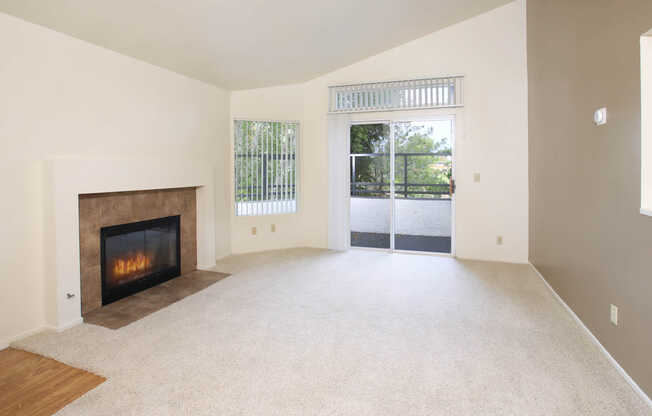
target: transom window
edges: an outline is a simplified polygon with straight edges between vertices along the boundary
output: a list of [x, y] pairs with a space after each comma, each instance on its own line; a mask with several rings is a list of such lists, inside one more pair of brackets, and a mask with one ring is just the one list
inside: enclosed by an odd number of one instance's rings
[[455, 76], [454, 77], [432, 78], [401, 81], [368, 83], [335, 86], [329, 87], [329, 112], [334, 113], [346, 113], [414, 109], [458, 107], [463, 106], [463, 76]]
[[640, 212], [645, 215], [652, 216], [652, 29], [641, 37], [641, 109], [641, 203]]
[[297, 167], [296, 158], [299, 135], [299, 122], [235, 120], [234, 124], [235, 176], [235, 211], [237, 216], [249, 216], [294, 213], [297, 209]]

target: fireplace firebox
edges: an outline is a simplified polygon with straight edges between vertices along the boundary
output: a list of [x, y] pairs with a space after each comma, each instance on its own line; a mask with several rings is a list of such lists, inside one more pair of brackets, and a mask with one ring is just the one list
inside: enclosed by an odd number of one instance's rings
[[149, 288], [176, 277], [180, 275], [180, 215], [106, 227], [101, 228], [100, 234], [102, 293], [102, 304], [106, 305], [129, 295]]

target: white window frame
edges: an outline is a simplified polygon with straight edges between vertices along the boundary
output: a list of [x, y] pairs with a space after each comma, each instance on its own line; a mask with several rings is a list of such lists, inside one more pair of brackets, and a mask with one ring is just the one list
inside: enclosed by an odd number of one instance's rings
[[[456, 179], [457, 157], [457, 143], [464, 138], [464, 126], [463, 121], [464, 108], [453, 108], [451, 109], [437, 109], [393, 112], [362, 112], [358, 114], [352, 114], [349, 123], [349, 130], [352, 125], [385, 123], [390, 125], [393, 123], [414, 121], [415, 122], [443, 120], [452, 120], [453, 136], [451, 141], [452, 151], [452, 177]], [[345, 249], [365, 250], [403, 253], [434, 256], [456, 257], [456, 243], [457, 191], [451, 197], [451, 253], [435, 253], [394, 249], [395, 222], [394, 214], [395, 204], [395, 198], [390, 198], [389, 202], [390, 208], [391, 232], [390, 249], [382, 249], [358, 247], [351, 246], [350, 241], [351, 224], [350, 219], [350, 208], [351, 204], [349, 175], [347, 175], [347, 183], [345, 201], [347, 211], [346, 234], [347, 238]], [[392, 130], [390, 127], [390, 141], [391, 151], [393, 154], [394, 139]], [[394, 177], [394, 162], [393, 157], [390, 161], [391, 176]], [[350, 150], [347, 144], [347, 161]]]
[[[233, 130], [232, 135], [232, 144], [231, 153], [232, 161], [231, 170], [233, 177], [231, 184], [233, 191], [232, 198], [234, 213], [235, 217], [251, 217], [273, 215], [291, 215], [299, 212], [300, 180], [300, 152], [301, 130], [301, 123], [296, 120], [289, 120], [246, 118], [237, 117], [232, 120], [231, 126]], [[293, 189], [292, 197], [280, 200], [268, 199], [261, 199], [248, 203], [238, 201], [238, 167], [236, 150], [238, 145], [237, 122], [274, 123], [292, 124], [296, 125], [296, 130], [294, 140], [294, 165], [293, 169], [294, 177], [289, 179], [290, 185]], [[243, 207], [243, 204], [247, 204], [247, 207]], [[289, 155], [292, 153], [285, 153]]]
[[641, 194], [640, 213], [648, 216], [652, 216], [652, 30], [641, 36], [640, 40], [641, 84]]
[[401, 111], [423, 109], [452, 108], [464, 106], [464, 75], [420, 79], [352, 84], [329, 86], [329, 113], [333, 114], [340, 113], [352, 113], [390, 111]]

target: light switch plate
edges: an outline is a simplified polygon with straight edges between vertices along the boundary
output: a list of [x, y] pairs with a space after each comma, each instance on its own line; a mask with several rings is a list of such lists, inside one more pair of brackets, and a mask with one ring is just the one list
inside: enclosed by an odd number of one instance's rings
[[610, 306], [610, 318], [611, 322], [615, 325], [618, 325], [618, 307], [612, 304]]
[[480, 173], [475, 173], [474, 172], [473, 177], [474, 182], [480, 182]]
[[595, 111], [594, 116], [594, 123], [598, 126], [602, 125], [607, 123], [607, 111], [606, 106]]

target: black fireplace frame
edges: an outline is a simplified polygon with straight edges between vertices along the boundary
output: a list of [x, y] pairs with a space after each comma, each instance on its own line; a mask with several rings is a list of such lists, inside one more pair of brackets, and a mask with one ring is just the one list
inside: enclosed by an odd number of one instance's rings
[[[130, 295], [147, 289], [174, 278], [180, 276], [181, 272], [181, 244], [180, 215], [172, 216], [142, 221], [111, 226], [101, 228], [100, 233], [101, 276], [102, 290], [102, 306], [106, 305]], [[105, 242], [106, 238], [128, 232], [141, 231], [154, 226], [161, 225], [171, 225], [176, 228], [176, 267], [171, 267], [148, 275], [117, 287], [109, 288], [106, 281], [106, 254]]]

